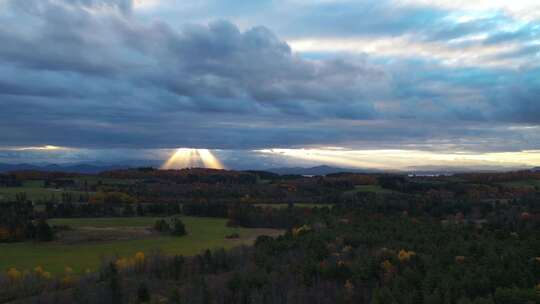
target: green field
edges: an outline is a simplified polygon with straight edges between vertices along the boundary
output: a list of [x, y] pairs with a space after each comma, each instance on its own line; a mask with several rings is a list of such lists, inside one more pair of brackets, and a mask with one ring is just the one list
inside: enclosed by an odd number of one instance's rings
[[18, 187], [0, 187], [0, 201], [14, 201], [17, 195], [23, 193], [25, 194], [27, 199], [35, 203], [38, 203], [49, 200], [58, 201], [61, 199], [63, 193], [70, 193], [76, 201], [81, 194], [86, 194], [85, 192], [75, 191], [65, 191], [61, 189], [45, 188], [45, 182], [42, 180], [27, 180], [22, 182], [22, 186]]
[[[189, 255], [197, 254], [203, 250], [222, 247], [228, 248], [243, 244], [252, 243], [257, 236], [263, 234], [276, 234], [280, 231], [268, 230], [237, 228], [226, 227], [226, 219], [182, 217], [189, 235], [181, 237], [165, 236], [155, 236], [141, 239], [95, 242], [76, 244], [64, 244], [60, 242], [42, 243], [34, 243], [30, 242], [18, 243], [0, 244], [0, 271], [13, 267], [20, 269], [32, 269], [37, 266], [42, 266], [48, 271], [55, 273], [61, 272], [68, 266], [73, 268], [76, 273], [87, 269], [96, 270], [101, 265], [101, 256], [132, 256], [139, 251], [149, 252], [155, 250], [160, 250], [166, 253]], [[151, 227], [157, 218], [101, 218], [99, 219], [58, 219], [50, 220], [51, 224], [60, 225], [68, 225], [76, 229], [82, 227]], [[239, 233], [241, 239], [229, 240], [224, 237], [234, 232]]]
[[38, 187], [2, 187], [0, 190], [0, 200], [15, 200], [17, 194], [21, 193], [25, 193], [27, 199], [37, 203], [53, 198], [56, 200], [60, 200], [62, 196], [62, 193], [70, 193], [77, 199], [79, 195], [85, 192], [56, 190], [57, 189]]
[[[27, 180], [22, 182], [22, 186], [18, 187], [0, 187], [0, 201], [4, 200], [5, 201], [16, 200], [16, 194], [25, 193], [28, 200], [38, 203], [48, 200], [52, 200], [57, 201], [61, 199], [63, 193], [70, 193], [77, 200], [80, 194], [87, 194], [85, 192], [50, 188], [46, 188], [44, 180]], [[126, 179], [119, 179], [94, 176], [85, 176], [81, 177], [70, 178], [81, 187], [85, 184], [89, 186], [94, 186], [100, 183], [103, 185], [125, 185], [134, 183], [134, 180]]]
[[[45, 182], [42, 180], [27, 180], [22, 182], [22, 186], [18, 187], [0, 187], [0, 201], [15, 200], [18, 193], [25, 193], [27, 198], [28, 199], [36, 203], [54, 198], [54, 200], [59, 200], [63, 193], [71, 193], [77, 201], [78, 196], [87, 192], [49, 188], [45, 188]], [[125, 185], [134, 183], [134, 180], [126, 179], [120, 179], [92, 176], [85, 176], [81, 177], [69, 178], [75, 181], [76, 184], [82, 187], [85, 183], [89, 186], [94, 186], [100, 183], [103, 185]]]
[[[64, 218], [52, 219], [48, 221], [50, 225], [65, 225], [69, 226], [73, 228], [84, 227], [95, 227], [99, 228], [110, 227], [151, 227], [159, 217], [135, 217], [133, 218]], [[191, 221], [200, 221], [204, 218], [189, 217], [182, 217], [186, 225]]]

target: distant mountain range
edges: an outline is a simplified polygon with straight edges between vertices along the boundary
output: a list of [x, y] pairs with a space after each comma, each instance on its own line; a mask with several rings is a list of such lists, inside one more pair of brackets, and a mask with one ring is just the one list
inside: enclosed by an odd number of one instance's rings
[[[110, 164], [88, 163], [56, 164], [28, 164], [24, 163], [20, 164], [12, 164], [0, 163], [0, 172], [21, 171], [25, 171], [32, 170], [37, 171], [60, 172], [67, 172], [87, 174], [94, 174], [106, 171], [133, 168], [145, 166], [152, 166], [153, 164], [146, 163], [141, 165], [125, 164], [112, 165]], [[286, 167], [265, 169], [264, 171], [282, 175], [324, 175], [343, 172], [360, 173], [375, 172], [375, 170], [348, 169], [328, 166], [317, 166], [308, 168], [300, 167]]]
[[346, 172], [351, 173], [381, 173], [381, 170], [371, 169], [358, 169], [344, 168], [334, 167], [323, 165], [322, 166], [308, 167], [309, 168], [301, 167], [290, 167], [270, 168], [263, 170], [265, 171], [283, 175], [324, 175], [336, 173], [342, 173]]
[[270, 168], [263, 170], [282, 175], [326, 175], [336, 173], [390, 173], [422, 175], [451, 175], [459, 173], [486, 172], [501, 172], [525, 170], [530, 170], [534, 172], [540, 172], [540, 167], [536, 167], [531, 169], [526, 167], [516, 167], [512, 168], [496, 166], [459, 167], [437, 166], [419, 166], [411, 167], [401, 170], [392, 170], [370, 169], [365, 168], [361, 169], [344, 168], [328, 166], [322, 165], [324, 166], [319, 166], [306, 168], [302, 167], [292, 167]]
[[[322, 165], [313, 167], [286, 167], [268, 168], [261, 170], [281, 175], [304, 175], [308, 176], [325, 175], [337, 173], [386, 173], [384, 172], [423, 174], [429, 175], [434, 174], [450, 174], [466, 172], [485, 172], [508, 171], [513, 169], [506, 168], [506, 170], [496, 167], [468, 168], [456, 168], [433, 166], [410, 167], [405, 171], [393, 171], [373, 169], [349, 168], [344, 168]], [[60, 172], [66, 172], [86, 174], [95, 174], [106, 171], [143, 167], [159, 167], [159, 163], [147, 161], [141, 161], [139, 162], [132, 162], [123, 164], [91, 163], [50, 164], [29, 164], [25, 163], [19, 164], [14, 164], [0, 163], [0, 172], [21, 171], [33, 170], [37, 171]], [[540, 167], [529, 169], [534, 172], [540, 172]], [[515, 168], [512, 170], [526, 170], [526, 168]]]
[[33, 164], [10, 164], [0, 163], [0, 172], [21, 171], [36, 171], [59, 172], [81, 173], [84, 174], [95, 174], [100, 172], [113, 170], [124, 169], [128, 168], [131, 166], [121, 165], [105, 165], [83, 164], [68, 164], [64, 165], [52, 164], [37, 165]]
[[426, 174], [426, 175], [433, 174], [447, 175], [463, 173], [485, 173], [502, 172], [517, 171], [526, 170], [530, 170], [530, 167], [522, 166], [508, 167], [493, 165], [464, 166], [446, 166], [428, 165], [423, 166], [411, 166], [406, 168], [405, 171], [406, 172], [419, 175]]

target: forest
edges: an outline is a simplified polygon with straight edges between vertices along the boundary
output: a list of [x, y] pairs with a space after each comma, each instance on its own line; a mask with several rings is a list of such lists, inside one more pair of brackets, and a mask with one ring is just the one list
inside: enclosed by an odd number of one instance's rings
[[[177, 216], [225, 219], [227, 227], [279, 229], [282, 233], [271, 235], [259, 234], [253, 242], [227, 248], [208, 248], [191, 256], [157, 250], [141, 250], [129, 255], [104, 256], [98, 269], [81, 272], [70, 270], [50, 274], [39, 265], [34, 269], [7, 268], [0, 275], [0, 301], [23, 303], [331, 303], [435, 303], [448, 304], [485, 303], [540, 303], [540, 174], [533, 172], [485, 173], [427, 177], [392, 174], [359, 174], [345, 173], [311, 177], [279, 175], [253, 171], [241, 172], [209, 169], [161, 170], [142, 168], [109, 172], [94, 176], [25, 172], [11, 173], [9, 180], [22, 184], [41, 180], [44, 189], [57, 188], [65, 194], [30, 199], [21, 191], [15, 199], [1, 203], [0, 240], [9, 244], [32, 242], [38, 245], [56, 242], [65, 227], [47, 223], [64, 218], [73, 221], [86, 218], [131, 218], [158, 217], [152, 229], [159, 234], [182, 239], [191, 233]], [[239, 236], [233, 233], [225, 236], [230, 240]], [[68, 195], [72, 191], [81, 195]]]

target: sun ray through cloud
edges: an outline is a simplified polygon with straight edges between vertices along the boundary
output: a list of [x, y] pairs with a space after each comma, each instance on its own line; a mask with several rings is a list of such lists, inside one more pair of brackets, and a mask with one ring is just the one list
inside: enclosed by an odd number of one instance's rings
[[216, 169], [224, 169], [224, 166], [210, 150], [206, 149], [178, 148], [171, 156], [161, 167], [163, 169], [174, 169], [189, 168], [200, 167]]
[[390, 169], [405, 170], [414, 167], [445, 165], [463, 166], [472, 167], [486, 165], [514, 168], [540, 165], [540, 153], [536, 151], [501, 152], [491, 152], [487, 153], [473, 152], [442, 152], [411, 150], [341, 150], [322, 148], [310, 148], [306, 149], [264, 149], [256, 151], [263, 154], [279, 156], [288, 159], [306, 161], [316, 164], [322, 164], [336, 166], [355, 168]]

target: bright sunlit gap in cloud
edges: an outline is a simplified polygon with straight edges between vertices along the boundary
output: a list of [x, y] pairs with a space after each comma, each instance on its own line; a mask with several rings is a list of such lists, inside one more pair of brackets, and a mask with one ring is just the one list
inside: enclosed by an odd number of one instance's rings
[[275, 155], [293, 159], [307, 161], [313, 164], [320, 164], [354, 168], [395, 169], [407, 169], [412, 167], [433, 166], [490, 166], [513, 167], [540, 166], [540, 153], [536, 151], [506, 152], [476, 153], [469, 152], [465, 153], [456, 153], [448, 152], [444, 153], [436, 152], [413, 150], [373, 150], [319, 149], [264, 149], [258, 151], [259, 153]]
[[[438, 60], [444, 65], [453, 66], [498, 67], [512, 68], [525, 63], [527, 59], [507, 58], [501, 55], [519, 51], [522, 45], [516, 42], [496, 45], [482, 44], [488, 37], [486, 33], [475, 35], [471, 35], [442, 42], [416, 41], [414, 36], [408, 36], [373, 38], [350, 38], [346, 39], [338, 38], [313, 38], [292, 40], [288, 41], [294, 51], [301, 53], [318, 52], [325, 52], [329, 53], [336, 52], [363, 53], [371, 54], [375, 56], [382, 56], [402, 58], [415, 58], [419, 55], [428, 58]], [[455, 46], [463, 43], [461, 47]]]
[[201, 149], [181, 148], [176, 150], [172, 156], [160, 167], [163, 169], [174, 169], [189, 168], [200, 167], [218, 169], [224, 169], [223, 165], [214, 155], [210, 150], [206, 149]]
[[67, 150], [70, 148], [57, 146], [51, 145], [46, 145], [44, 146], [39, 146], [21, 147], [9, 148], [6, 150], [19, 151], [39, 151], [44, 150], [48, 151], [59, 150]]

